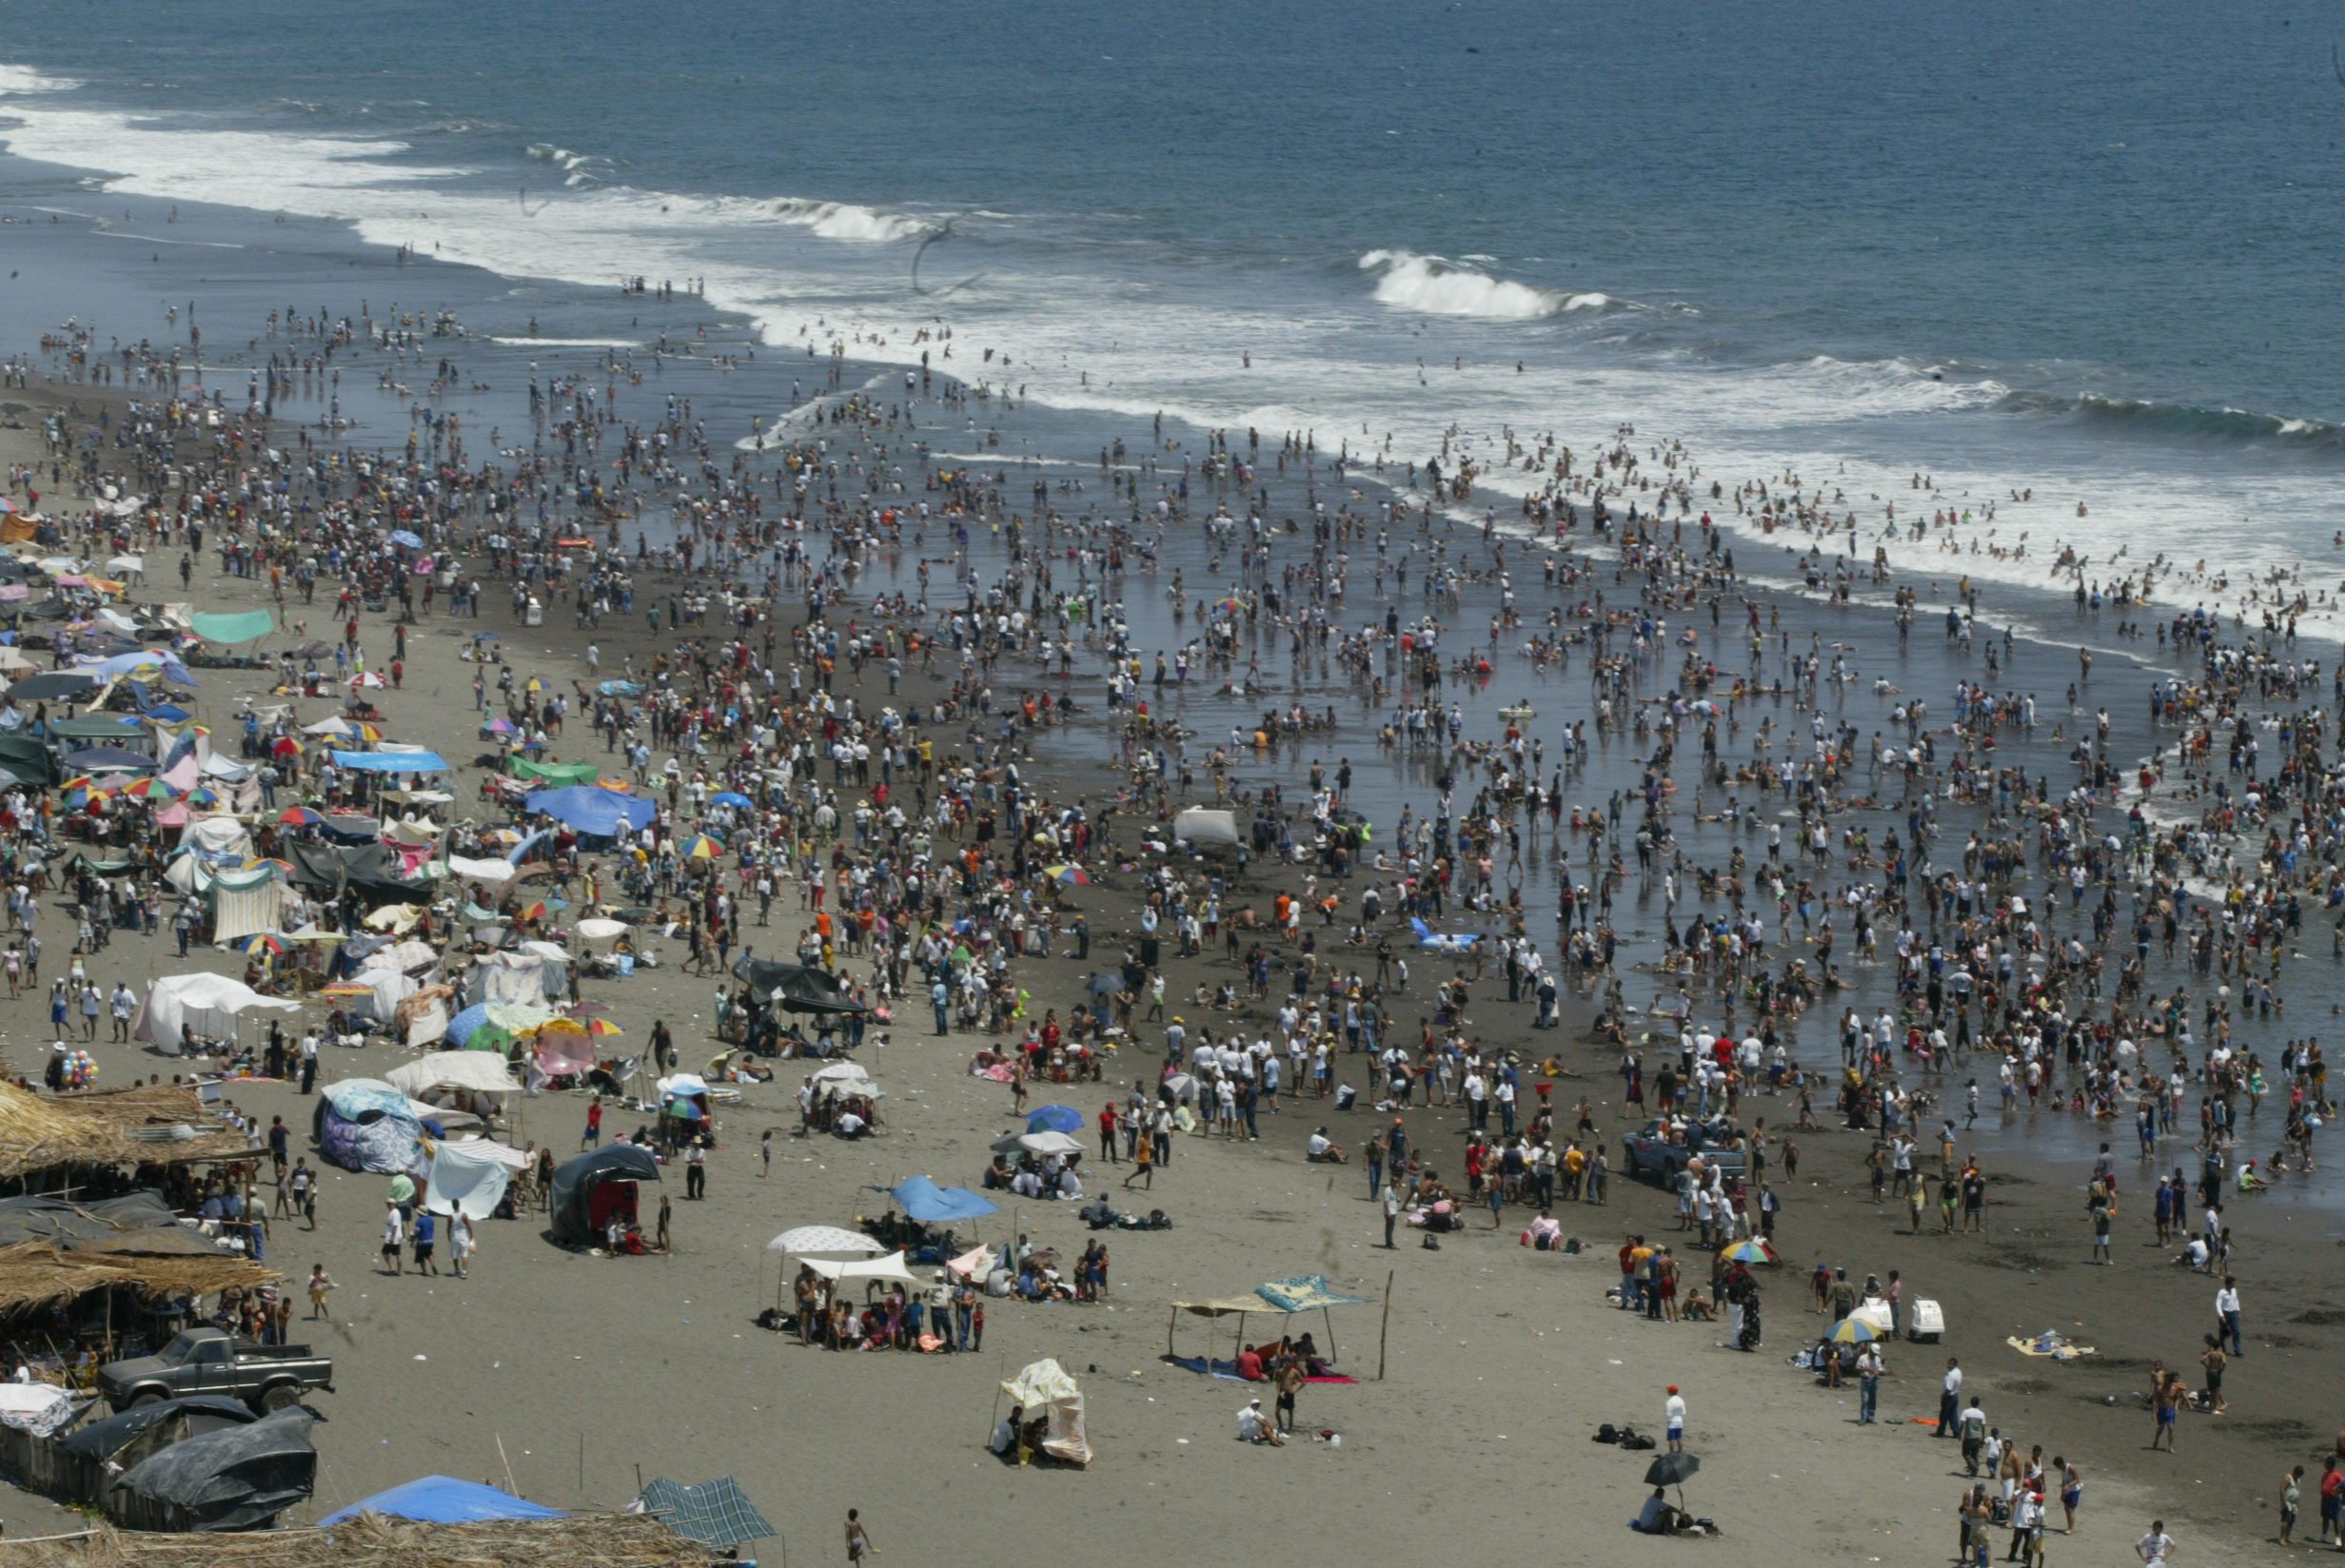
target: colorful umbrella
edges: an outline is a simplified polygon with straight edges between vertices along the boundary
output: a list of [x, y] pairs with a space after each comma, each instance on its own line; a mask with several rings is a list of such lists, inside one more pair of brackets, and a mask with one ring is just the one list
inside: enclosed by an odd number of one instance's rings
[[622, 1027], [608, 1018], [596, 1017], [586, 1020], [586, 1032], [593, 1036], [603, 1036], [618, 1035], [624, 1032]]
[[258, 951], [283, 953], [286, 950], [285, 943], [273, 934], [263, 932], [253, 934], [231, 944], [235, 951], [248, 954]]
[[680, 851], [685, 857], [706, 859], [715, 857], [723, 853], [723, 845], [711, 835], [702, 833], [689, 835], [680, 844]]
[[1871, 1324], [1853, 1317], [1842, 1320], [1834, 1325], [1828, 1336], [1829, 1342], [1837, 1343], [1863, 1343], [1882, 1337]]
[[1748, 1264], [1774, 1264], [1780, 1261], [1771, 1246], [1765, 1241], [1753, 1239], [1735, 1244], [1726, 1248], [1724, 1255], [1728, 1261]]
[[158, 799], [167, 801], [178, 798], [182, 792], [158, 777], [149, 777], [140, 779], [123, 788], [119, 793], [129, 797], [152, 800]]
[[303, 827], [318, 825], [325, 820], [324, 815], [311, 808], [295, 806], [286, 810], [275, 820], [278, 825], [285, 826]]
[[1063, 885], [1089, 885], [1092, 880], [1088, 873], [1078, 865], [1069, 863], [1045, 868], [1045, 874], [1054, 881]]

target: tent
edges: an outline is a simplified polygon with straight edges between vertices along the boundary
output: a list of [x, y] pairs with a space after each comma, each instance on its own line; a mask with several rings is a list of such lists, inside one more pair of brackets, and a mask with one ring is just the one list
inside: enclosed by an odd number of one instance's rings
[[1084, 1397], [1075, 1382], [1055, 1360], [1048, 1358], [1027, 1365], [1014, 1378], [1002, 1382], [1001, 1388], [1018, 1409], [1012, 1418], [1014, 1431], [1041, 1414], [1045, 1421], [1039, 1447], [1050, 1456], [1082, 1467], [1094, 1458], [1086, 1434]]
[[1074, 1134], [1083, 1132], [1086, 1123], [1082, 1113], [1063, 1105], [1052, 1105], [1039, 1107], [1028, 1115], [1026, 1126], [1029, 1133], [1037, 1133], [1047, 1131]]
[[798, 1226], [781, 1233], [767, 1244], [766, 1250], [808, 1259], [826, 1258], [845, 1259], [877, 1254], [885, 1250], [882, 1245], [868, 1235], [836, 1226], [817, 1225]]
[[871, 1190], [887, 1191], [910, 1219], [926, 1224], [979, 1218], [999, 1212], [997, 1205], [975, 1192], [963, 1187], [941, 1187], [927, 1176], [917, 1176], [903, 1181], [892, 1189], [876, 1187]]
[[573, 785], [532, 793], [525, 797], [524, 808], [529, 814], [545, 814], [580, 833], [598, 837], [612, 837], [648, 826], [657, 814], [657, 804], [649, 798], [622, 794], [592, 785]]
[[283, 919], [286, 881], [282, 868], [274, 861], [265, 861], [248, 870], [217, 872], [211, 878], [207, 894], [212, 917], [211, 934], [214, 942], [228, 942], [279, 930]]
[[429, 1523], [462, 1523], [494, 1519], [540, 1519], [564, 1517], [562, 1511], [521, 1499], [493, 1486], [434, 1475], [380, 1492], [325, 1517], [319, 1523], [325, 1527], [368, 1514]]
[[552, 1180], [550, 1205], [556, 1235], [563, 1240], [583, 1241], [595, 1239], [596, 1227], [592, 1221], [594, 1190], [611, 1181], [660, 1181], [659, 1164], [648, 1150], [635, 1144], [621, 1143], [581, 1154], [558, 1167]]
[[658, 1517], [679, 1535], [719, 1553], [748, 1542], [774, 1538], [778, 1533], [748, 1499], [736, 1480], [728, 1477], [688, 1486], [665, 1478], [657, 1479], [642, 1490], [634, 1510]]
[[546, 944], [525, 951], [491, 952], [479, 958], [465, 979], [465, 991], [474, 1004], [508, 1007], [550, 1015], [551, 1005], [568, 994], [567, 955]]
[[492, 888], [500, 888], [513, 880], [518, 873], [517, 867], [502, 859], [485, 860], [451, 855], [446, 860], [448, 872], [467, 883], [474, 883]]
[[232, 815], [207, 815], [190, 819], [181, 832], [178, 847], [214, 865], [241, 865], [254, 854], [254, 845], [248, 830]]
[[266, 997], [227, 975], [195, 973], [160, 977], [148, 990], [133, 1029], [133, 1038], [154, 1044], [165, 1054], [178, 1054], [183, 1024], [193, 1028], [198, 1034], [234, 1035], [239, 1013], [255, 1008], [283, 1012], [297, 1012], [300, 1003]]
[[559, 1016], [547, 1009], [522, 1004], [482, 1002], [463, 1009], [447, 1024], [446, 1036], [462, 1051], [495, 1050], [551, 1023]]
[[507, 1093], [522, 1088], [510, 1075], [503, 1058], [490, 1051], [457, 1050], [434, 1052], [387, 1070], [384, 1081], [408, 1097], [419, 1098], [431, 1089], [444, 1088], [485, 1093]]
[[430, 880], [411, 880], [402, 873], [399, 853], [379, 841], [350, 846], [298, 841], [283, 845], [280, 852], [293, 867], [290, 875], [295, 884], [339, 896], [345, 889], [355, 891], [369, 906], [406, 901], [430, 902]]
[[124, 1473], [106, 1492], [107, 1512], [119, 1523], [135, 1529], [175, 1531], [240, 1531], [263, 1527], [286, 1510], [308, 1499], [314, 1488], [317, 1456], [309, 1435], [315, 1413], [296, 1404], [245, 1425], [221, 1428], [167, 1447]]
[[313, 1134], [322, 1158], [343, 1168], [383, 1174], [417, 1174], [423, 1166], [424, 1115], [430, 1111], [384, 1081], [355, 1078], [327, 1086], [320, 1095], [313, 1117]]

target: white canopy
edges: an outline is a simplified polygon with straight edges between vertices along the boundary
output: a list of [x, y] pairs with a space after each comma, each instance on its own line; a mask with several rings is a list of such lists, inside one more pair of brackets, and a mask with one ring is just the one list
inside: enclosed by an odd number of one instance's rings
[[502, 859], [479, 859], [451, 855], [446, 862], [450, 872], [463, 881], [494, 886], [501, 886], [511, 881], [517, 874], [517, 868]]
[[449, 1050], [430, 1053], [387, 1071], [384, 1079], [404, 1093], [419, 1098], [433, 1088], [449, 1088], [485, 1093], [506, 1093], [522, 1087], [509, 1074], [503, 1056], [492, 1051]]
[[1197, 807], [1184, 810], [1175, 816], [1172, 833], [1176, 841], [1192, 844], [1237, 846], [1240, 842], [1234, 813], [1227, 810]]
[[857, 1257], [875, 1255], [884, 1250], [881, 1244], [867, 1235], [837, 1226], [817, 1225], [795, 1227], [778, 1235], [767, 1244], [766, 1251], [784, 1253], [811, 1260], [819, 1259], [844, 1261]]
[[236, 1014], [255, 1007], [286, 1013], [300, 1010], [298, 1002], [266, 997], [237, 980], [225, 975], [200, 972], [160, 977], [149, 990], [133, 1029], [134, 1038], [153, 1043], [167, 1054], [177, 1054], [183, 1025], [192, 1025], [199, 1033], [233, 1033]]
[[1085, 1401], [1077, 1383], [1054, 1359], [1046, 1359], [1025, 1366], [1015, 1378], [1002, 1381], [1001, 1389], [1029, 1417], [1042, 1412], [1047, 1418], [1040, 1447], [1051, 1456], [1077, 1465], [1088, 1465], [1094, 1455], [1086, 1434]]
[[[573, 929], [578, 936], [586, 941], [598, 943], [616, 940], [626, 933], [629, 929], [623, 922], [601, 917], [591, 917], [579, 920]], [[460, 863], [450, 860], [451, 867], [455, 868]]]
[[315, 736], [347, 737], [359, 734], [357, 726], [340, 715], [332, 715], [321, 721], [301, 727], [304, 734]]
[[801, 1259], [816, 1272], [842, 1286], [851, 1284], [899, 1284], [910, 1289], [925, 1289], [927, 1284], [906, 1266], [903, 1252], [899, 1250], [885, 1256], [850, 1262], [808, 1257]]

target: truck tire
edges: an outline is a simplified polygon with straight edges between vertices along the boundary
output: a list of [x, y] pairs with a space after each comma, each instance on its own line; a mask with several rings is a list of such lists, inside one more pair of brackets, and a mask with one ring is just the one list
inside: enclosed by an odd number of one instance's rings
[[137, 1408], [162, 1402], [166, 1396], [162, 1392], [150, 1388], [142, 1390], [133, 1395], [125, 1408]]
[[263, 1413], [273, 1413], [288, 1407], [299, 1401], [300, 1390], [297, 1384], [282, 1382], [266, 1387], [260, 1395], [257, 1403]]

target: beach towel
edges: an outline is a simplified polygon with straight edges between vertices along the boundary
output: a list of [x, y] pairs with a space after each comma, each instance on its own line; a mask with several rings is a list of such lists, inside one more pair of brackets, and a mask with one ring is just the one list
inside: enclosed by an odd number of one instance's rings
[[[1237, 1372], [1233, 1361], [1214, 1359], [1209, 1362], [1205, 1358], [1192, 1356], [1169, 1356], [1164, 1359], [1182, 1369], [1226, 1381], [1245, 1381]], [[1307, 1382], [1313, 1384], [1357, 1384], [1357, 1379], [1340, 1374], [1308, 1377]]]

